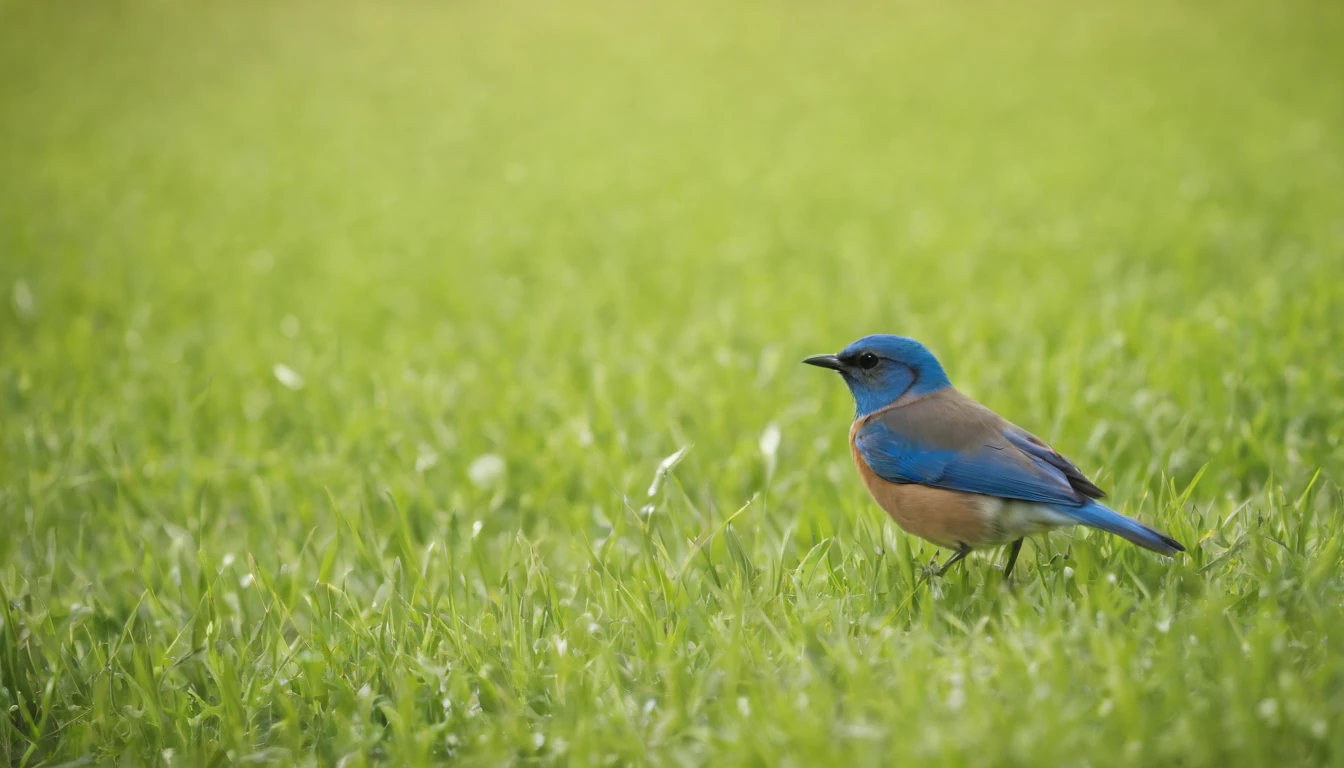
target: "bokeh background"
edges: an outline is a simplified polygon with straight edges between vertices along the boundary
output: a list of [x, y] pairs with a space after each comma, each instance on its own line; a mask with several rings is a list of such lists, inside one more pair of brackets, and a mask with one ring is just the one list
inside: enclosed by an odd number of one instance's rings
[[[937, 764], [1329, 763], [1344, 759], [1340, 472], [1344, 471], [1344, 8], [1333, 2], [739, 2], [91, 2], [0, 2], [0, 453], [1, 742], [7, 762], [338, 763], [808, 764], [916, 759]], [[1093, 534], [1061, 534], [1027, 548], [1017, 591], [1002, 590], [992, 555], [930, 585], [920, 575], [934, 548], [906, 538], [865, 498], [844, 445], [851, 405], [839, 380], [796, 363], [873, 331], [915, 335], [935, 349], [959, 387], [1060, 447], [1110, 492], [1117, 508], [1170, 531], [1193, 551], [1173, 564]]]

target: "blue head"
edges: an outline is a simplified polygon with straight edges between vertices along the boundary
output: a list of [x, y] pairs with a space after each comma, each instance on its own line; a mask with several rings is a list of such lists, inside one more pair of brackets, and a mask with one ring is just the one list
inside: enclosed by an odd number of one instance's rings
[[931, 352], [919, 342], [907, 337], [879, 334], [864, 337], [852, 343], [837, 355], [818, 355], [807, 358], [802, 362], [838, 371], [849, 387], [856, 403], [856, 417], [861, 417], [887, 406], [903, 396], [921, 396], [950, 386], [950, 382], [940, 364]]

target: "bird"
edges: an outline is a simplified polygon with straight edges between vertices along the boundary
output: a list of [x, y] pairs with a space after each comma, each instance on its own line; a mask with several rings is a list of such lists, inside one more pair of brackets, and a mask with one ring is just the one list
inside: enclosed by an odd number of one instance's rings
[[855, 417], [848, 434], [853, 460], [869, 493], [903, 530], [953, 552], [945, 563], [931, 572], [940, 576], [975, 549], [1010, 546], [1003, 577], [1009, 580], [1025, 537], [1079, 524], [1115, 534], [1143, 548], [1171, 557], [1186, 550], [1176, 539], [1113, 510], [1099, 501], [1107, 495], [1069, 460], [1034, 435], [1008, 421], [954, 387], [934, 354], [920, 342], [905, 336], [878, 334], [859, 338], [837, 354], [812, 355], [802, 362], [840, 373], [855, 400]]

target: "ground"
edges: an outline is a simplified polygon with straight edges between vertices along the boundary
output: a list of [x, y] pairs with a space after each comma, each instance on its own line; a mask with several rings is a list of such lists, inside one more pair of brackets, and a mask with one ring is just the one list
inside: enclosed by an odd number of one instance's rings
[[[501, 765], [1344, 765], [1344, 66], [1344, 5], [1318, 1], [739, 2], [218, 2], [0, 1], [0, 527], [0, 754], [6, 764]], [[957, 386], [1058, 447], [1107, 490], [1113, 507], [1173, 534], [1190, 552], [1171, 561], [1094, 531], [1060, 532], [1027, 544], [1011, 588], [1001, 578], [1002, 551], [977, 554], [942, 578], [923, 577], [936, 549], [902, 534], [865, 495], [845, 443], [852, 404], [837, 377], [798, 363], [874, 331], [915, 335], [937, 352]]]

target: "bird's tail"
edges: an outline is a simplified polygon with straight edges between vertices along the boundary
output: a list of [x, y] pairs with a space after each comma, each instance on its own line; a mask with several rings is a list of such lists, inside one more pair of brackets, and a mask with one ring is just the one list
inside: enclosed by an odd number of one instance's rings
[[1057, 509], [1082, 524], [1115, 534], [1137, 545], [1158, 553], [1169, 556], [1185, 551], [1185, 547], [1173, 538], [1124, 515], [1116, 512], [1094, 501], [1090, 501], [1081, 507], [1061, 507]]

